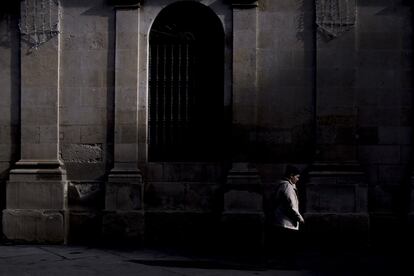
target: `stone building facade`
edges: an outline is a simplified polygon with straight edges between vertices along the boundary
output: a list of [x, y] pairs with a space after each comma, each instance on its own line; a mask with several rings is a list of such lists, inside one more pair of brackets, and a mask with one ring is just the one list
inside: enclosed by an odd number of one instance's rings
[[413, 9], [411, 1], [397, 0], [194, 0], [186, 1], [164, 0], [23, 0], [10, 4], [0, 4], [0, 190], [2, 214], [2, 235], [9, 240], [46, 243], [124, 242], [153, 245], [201, 245], [218, 244], [262, 246], [272, 234], [267, 232], [272, 191], [286, 164], [295, 164], [304, 171], [300, 189], [301, 207], [307, 221], [304, 231], [314, 241], [369, 243], [387, 235], [392, 244], [395, 231], [413, 229], [414, 196], [412, 180], [413, 40]]

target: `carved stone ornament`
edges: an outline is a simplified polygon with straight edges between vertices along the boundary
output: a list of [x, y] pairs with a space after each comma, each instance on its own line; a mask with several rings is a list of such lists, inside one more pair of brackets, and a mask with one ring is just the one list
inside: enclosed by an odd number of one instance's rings
[[31, 48], [37, 48], [59, 34], [59, 0], [22, 0], [20, 4], [20, 16], [19, 27], [22, 40]]
[[338, 37], [346, 32], [350, 30], [355, 26], [356, 22], [356, 0], [316, 0], [316, 23], [318, 27], [319, 32], [329, 39]]
[[109, 4], [119, 8], [126, 7], [141, 7], [143, 0], [108, 0], [108, 2]]

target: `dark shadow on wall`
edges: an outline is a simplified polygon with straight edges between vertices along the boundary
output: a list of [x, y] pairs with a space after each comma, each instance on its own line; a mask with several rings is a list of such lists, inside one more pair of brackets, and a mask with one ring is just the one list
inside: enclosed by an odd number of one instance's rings
[[[20, 155], [20, 72], [20, 51], [19, 28], [18, 30], [20, 1], [10, 1], [0, 5], [0, 25], [6, 24], [5, 33], [0, 34], [0, 47], [10, 50], [10, 82], [11, 86], [10, 97], [10, 115], [9, 128], [4, 128], [8, 135], [8, 141], [0, 141], [0, 143], [10, 144], [11, 149], [8, 162], [4, 160], [7, 163], [9, 163], [9, 167], [3, 171], [0, 171], [0, 219], [2, 222], [2, 212], [6, 207], [6, 184], [9, 176], [9, 172], [14, 163], [19, 159]], [[0, 237], [3, 237], [2, 224], [0, 224]]]

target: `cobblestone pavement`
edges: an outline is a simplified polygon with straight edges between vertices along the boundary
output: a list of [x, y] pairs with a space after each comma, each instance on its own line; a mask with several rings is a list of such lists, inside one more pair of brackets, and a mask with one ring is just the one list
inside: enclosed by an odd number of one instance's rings
[[115, 275], [119, 276], [128, 275], [163, 275], [170, 276], [189, 275], [212, 276], [224, 275], [228, 276], [237, 275], [277, 275], [300, 276], [316, 275], [320, 276], [337, 275], [414, 275], [413, 270], [409, 271], [411, 258], [409, 255], [402, 258], [402, 254], [380, 254], [376, 252], [338, 252], [334, 253], [313, 251], [303, 252], [294, 258], [247, 256], [228, 256], [192, 254], [165, 249], [119, 249], [76, 246], [24, 245], [0, 245], [0, 275], [77, 275]]

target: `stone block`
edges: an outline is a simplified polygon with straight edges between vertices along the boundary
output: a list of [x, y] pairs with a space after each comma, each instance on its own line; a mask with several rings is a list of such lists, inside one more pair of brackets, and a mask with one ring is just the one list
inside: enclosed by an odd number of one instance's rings
[[186, 187], [185, 183], [179, 182], [148, 182], [145, 188], [145, 197], [144, 197], [146, 209], [149, 210], [181, 210], [185, 209], [185, 205]]
[[366, 163], [379, 164], [399, 164], [401, 155], [401, 150], [400, 146], [396, 145], [370, 145], [368, 146], [359, 146], [359, 156], [362, 162]]
[[[307, 185], [307, 203], [306, 210], [309, 212], [329, 212], [338, 213], [351, 212], [355, 212], [358, 198], [356, 187], [352, 185]], [[312, 179], [314, 183], [319, 183], [318, 179]], [[335, 198], [335, 200], [331, 199]]]
[[68, 185], [67, 198], [68, 196], [68, 205], [71, 210], [93, 210], [102, 209], [104, 206], [104, 183], [97, 181], [71, 181]]
[[385, 31], [377, 32], [373, 32], [358, 32], [358, 48], [365, 50], [387, 50], [398, 49], [400, 46], [400, 40], [398, 32], [383, 32]]
[[105, 210], [111, 210], [120, 210], [124, 211], [129, 210], [139, 210], [143, 208], [143, 194], [142, 192], [143, 188], [143, 184], [138, 183], [134, 184], [127, 182], [113, 182], [111, 181], [106, 184]]
[[275, 2], [271, 0], [263, 0], [265, 1], [260, 1], [259, 5], [267, 11], [275, 11], [292, 12], [307, 10], [309, 9], [308, 5], [307, 5], [301, 1], [294, 1], [284, 0], [276, 2]]
[[[65, 51], [63, 52], [72, 51], [77, 51], [80, 49], [84, 51], [93, 50], [104, 50], [112, 48], [112, 45], [110, 45], [110, 38], [107, 31], [101, 31], [93, 30], [88, 33], [84, 33], [87, 31], [88, 27], [87, 25], [77, 22], [72, 24], [74, 25], [65, 24], [65, 31], [61, 35], [62, 47]], [[78, 27], [80, 26], [85, 26], [85, 30]], [[73, 27], [78, 28], [78, 30], [74, 30]], [[75, 17], [79, 19], [81, 17]]]
[[79, 126], [60, 126], [60, 140], [61, 144], [67, 145], [68, 144], [80, 144], [81, 140], [80, 139], [80, 131], [81, 127]]
[[128, 124], [130, 125], [125, 124], [121, 126], [121, 132], [120, 130], [121, 136], [118, 142], [121, 143], [131, 143], [131, 144], [138, 141], [138, 136], [136, 124]]
[[348, 246], [352, 247], [357, 246], [368, 246], [369, 240], [370, 219], [368, 213], [305, 213], [304, 216], [306, 224], [304, 226], [304, 239], [308, 244], [318, 246], [319, 248], [327, 246], [329, 247], [338, 248], [338, 246]]
[[30, 160], [34, 159], [47, 160], [56, 160], [58, 157], [58, 147], [57, 143], [49, 143], [46, 142], [42, 143], [26, 143], [24, 140], [21, 145], [21, 158]]
[[95, 50], [91, 51], [85, 51], [83, 54], [83, 58], [81, 62], [81, 66], [79, 69], [78, 77], [81, 84], [86, 87], [105, 87], [107, 84], [107, 71], [106, 67], [108, 66], [108, 55], [107, 51], [103, 50]]
[[364, 106], [364, 109], [360, 110], [360, 112], [364, 111], [365, 108], [369, 106], [371, 107], [371, 108], [368, 108], [368, 111], [373, 110], [372, 108], [373, 107], [377, 105], [377, 93], [373, 92], [378, 90], [372, 90], [369, 88], [355, 88], [356, 100], [357, 101], [359, 105]]
[[371, 205], [373, 210], [377, 212], [392, 212], [396, 214], [404, 212], [403, 210], [407, 208], [409, 203], [401, 199], [407, 196], [407, 188], [401, 185], [400, 183], [391, 182], [389, 183], [381, 183], [381, 185], [378, 185], [371, 189], [372, 190], [370, 195], [371, 199], [370, 207]]
[[[139, 24], [138, 19], [139, 21], [139, 14], [138, 16], [139, 11], [136, 9], [117, 9], [116, 12], [116, 20], [117, 36], [120, 34], [124, 34], [128, 37], [125, 38], [129, 41], [131, 40], [131, 37], [135, 37], [132, 35], [137, 32]], [[121, 40], [123, 41], [122, 45], [128, 44], [126, 42], [126, 41]]]
[[404, 145], [402, 146], [401, 147], [401, 162], [402, 164], [406, 164], [412, 161], [411, 156], [413, 146], [411, 145]]
[[192, 210], [205, 211], [205, 212], [217, 210], [221, 207], [222, 203], [221, 187], [216, 183], [202, 183], [190, 182], [186, 184], [185, 203], [186, 210]]
[[224, 194], [224, 211], [242, 211], [242, 210], [250, 212], [257, 212], [263, 210], [263, 198], [261, 194], [253, 192], [246, 191], [230, 190]]
[[21, 133], [22, 141], [24, 141], [28, 143], [40, 143], [40, 127], [38, 126], [22, 126], [21, 129]]
[[67, 170], [68, 179], [85, 180], [101, 180], [105, 178], [106, 172], [106, 164], [103, 162], [94, 162], [81, 161], [77, 162], [65, 162], [65, 166]]
[[249, 9], [237, 9], [233, 10], [233, 23], [235, 31], [240, 31], [240, 32], [244, 31], [248, 31], [252, 30], [252, 26], [255, 26], [257, 18], [257, 12], [254, 8], [253, 10]]
[[12, 113], [11, 111], [13, 110], [11, 106], [0, 106], [0, 111], [2, 115], [1, 117], [0, 115], [0, 124], [3, 125], [9, 125], [12, 120]]
[[379, 138], [379, 132], [377, 127], [361, 127], [357, 129], [358, 140], [359, 144], [366, 145], [373, 145], [378, 144]]
[[220, 225], [220, 235], [218, 238], [222, 247], [226, 251], [242, 253], [243, 252], [259, 252], [263, 249], [264, 243], [264, 237], [265, 217], [262, 212], [251, 212], [247, 213], [239, 212], [224, 212], [222, 215]]
[[[349, 49], [342, 49], [338, 51], [337, 49], [327, 49], [321, 50], [317, 52], [318, 58], [317, 56], [318, 62], [318, 73], [320, 69], [329, 70], [320, 72], [325, 73], [329, 76], [331, 76], [333, 72], [337, 78], [336, 74], [341, 73], [337, 71], [347, 72], [349, 70], [355, 68], [355, 64], [357, 55], [353, 47]], [[335, 83], [339, 83], [336, 80]], [[328, 71], [331, 70], [331, 72]]]
[[410, 231], [412, 229], [410, 224], [413, 221], [409, 219], [412, 218], [411, 213], [408, 214], [408, 223], [407, 225], [398, 218], [396, 214], [388, 211], [384, 212], [372, 212], [370, 215], [370, 241], [372, 245], [372, 248], [376, 249], [385, 250], [389, 248], [394, 251], [399, 246], [403, 246], [413, 242], [412, 235]]
[[186, 247], [189, 248], [198, 249], [207, 247], [216, 250], [220, 247], [219, 239], [218, 216], [208, 212], [185, 212], [180, 211], [176, 212], [172, 211], [150, 211], [145, 213], [145, 230], [146, 244], [153, 246], [172, 246], [180, 248]]
[[[356, 95], [354, 89], [349, 87], [345, 82], [352, 81], [354, 80], [354, 74], [349, 73], [352, 74], [347, 77], [345, 73], [341, 76], [347, 80], [340, 80], [340, 82], [336, 83], [333, 76], [328, 77], [330, 80], [327, 82], [320, 80], [326, 84], [318, 86], [318, 101], [317, 103], [319, 107], [328, 105], [333, 106], [341, 106], [346, 107], [355, 106], [355, 101]], [[336, 93], [332, 93], [332, 89], [334, 89]], [[327, 87], [323, 86], [326, 85]]]
[[58, 130], [57, 126], [53, 125], [48, 125], [50, 126], [39, 126], [39, 139], [40, 143], [57, 143], [58, 139]]
[[58, 39], [54, 38], [47, 43], [42, 45], [44, 47], [39, 47], [37, 51], [33, 51], [28, 55], [21, 55], [21, 71], [22, 79], [21, 77], [22, 87], [22, 95], [26, 95], [26, 89], [33, 87], [40, 87], [52, 89], [55, 91], [57, 90], [58, 82], [58, 61], [57, 40]]
[[137, 144], [135, 143], [124, 143], [120, 144], [116, 144], [115, 147], [116, 147], [114, 159], [120, 162], [136, 162], [137, 158]]
[[361, 67], [363, 68], [358, 68], [356, 75], [356, 79], [355, 86], [358, 88], [367, 88], [386, 89], [390, 89], [394, 88], [397, 84], [397, 79], [396, 72], [391, 69], [375, 67], [376, 68]]
[[80, 90], [80, 102], [81, 106], [85, 106], [101, 108], [106, 108], [107, 104], [107, 89], [104, 87], [81, 87]]
[[50, 107], [40, 107], [42, 106], [35, 107], [37, 106], [26, 107], [22, 108], [21, 115], [22, 124], [25, 125], [55, 125], [57, 122], [57, 104], [56, 106]]
[[134, 114], [135, 112], [135, 111], [130, 109], [126, 110], [120, 108], [120, 110], [117, 109], [116, 111], [116, 115], [115, 115], [117, 123], [122, 124], [130, 124], [136, 120], [135, 118], [131, 118], [131, 114]]
[[10, 161], [13, 159], [13, 155], [15, 150], [15, 146], [8, 144], [0, 144], [0, 161]]
[[378, 168], [378, 179], [379, 183], [391, 183], [389, 184], [394, 183], [394, 185], [401, 185], [404, 181], [408, 172], [409, 172], [406, 167], [401, 165], [402, 164], [396, 164], [394, 165], [379, 165]]
[[341, 145], [336, 144], [332, 145], [322, 145], [318, 146], [318, 158], [321, 160], [325, 160], [331, 162], [345, 161], [350, 160], [354, 160], [357, 158], [356, 153], [357, 155], [356, 146], [354, 145]]
[[69, 224], [68, 243], [72, 244], [76, 244], [78, 243], [83, 245], [88, 244], [95, 244], [100, 241], [102, 228], [102, 216], [100, 213], [88, 211], [69, 211]]
[[[116, 76], [115, 85], [117, 87], [121, 87], [134, 88], [138, 81], [137, 68], [138, 64], [137, 55], [137, 51], [129, 50], [116, 50], [115, 55], [116, 56], [115, 65]], [[135, 55], [135, 59], [133, 58]]]
[[370, 68], [374, 69], [379, 68], [395, 68], [400, 62], [400, 52], [397, 51], [393, 50], [361, 50], [357, 52], [357, 56], [358, 66], [361, 68]]
[[262, 129], [264, 130], [259, 130], [257, 134], [258, 136], [257, 138], [259, 143], [270, 144], [288, 144], [292, 142], [292, 134], [290, 130], [282, 129]]
[[44, 181], [21, 182], [9, 181], [7, 184], [7, 207], [10, 209], [55, 209], [59, 210], [66, 208], [66, 196], [67, 184], [66, 182]]
[[104, 143], [106, 142], [106, 131], [105, 126], [94, 125], [91, 125], [87, 126], [80, 126], [80, 139], [81, 143], [89, 144]]
[[46, 106], [44, 107], [56, 105], [58, 100], [57, 96], [58, 92], [56, 87], [26, 87], [24, 93], [25, 97], [22, 97], [22, 98], [21, 102], [22, 106]]
[[[403, 118], [406, 114], [404, 114], [405, 110], [405, 108], [403, 108], [395, 106], [388, 106], [386, 107], [379, 107], [378, 110], [377, 118], [379, 125], [384, 126], [401, 126], [408, 125], [406, 126], [410, 125], [408, 124], [402, 122]], [[408, 122], [411, 122], [410, 118]]]
[[130, 245], [138, 243], [142, 243], [144, 239], [145, 229], [145, 217], [144, 212], [140, 211], [106, 211], [103, 213], [102, 228], [102, 232], [103, 238], [106, 242], [110, 243], [123, 244]]
[[403, 88], [404, 89], [412, 89], [414, 84], [413, 77], [412, 79], [413, 74], [413, 70], [412, 69], [408, 69], [406, 70], [402, 70], [398, 72], [398, 81], [399, 87]]
[[[133, 112], [133, 114], [136, 114], [137, 104], [137, 88], [132, 85], [128, 80], [126, 83], [117, 83], [116, 90], [116, 103], [118, 112], [119, 111], [126, 111]], [[122, 123], [135, 123], [137, 119], [136, 117], [131, 114], [128, 122], [123, 121]]]
[[3, 231], [7, 239], [19, 241], [42, 243], [52, 243], [61, 244], [65, 242], [65, 219], [63, 213], [55, 210], [19, 210], [7, 209], [3, 211]]
[[62, 159], [66, 162], [91, 163], [101, 163], [103, 160], [104, 150], [102, 144], [69, 144], [64, 146], [61, 150], [61, 155]]

